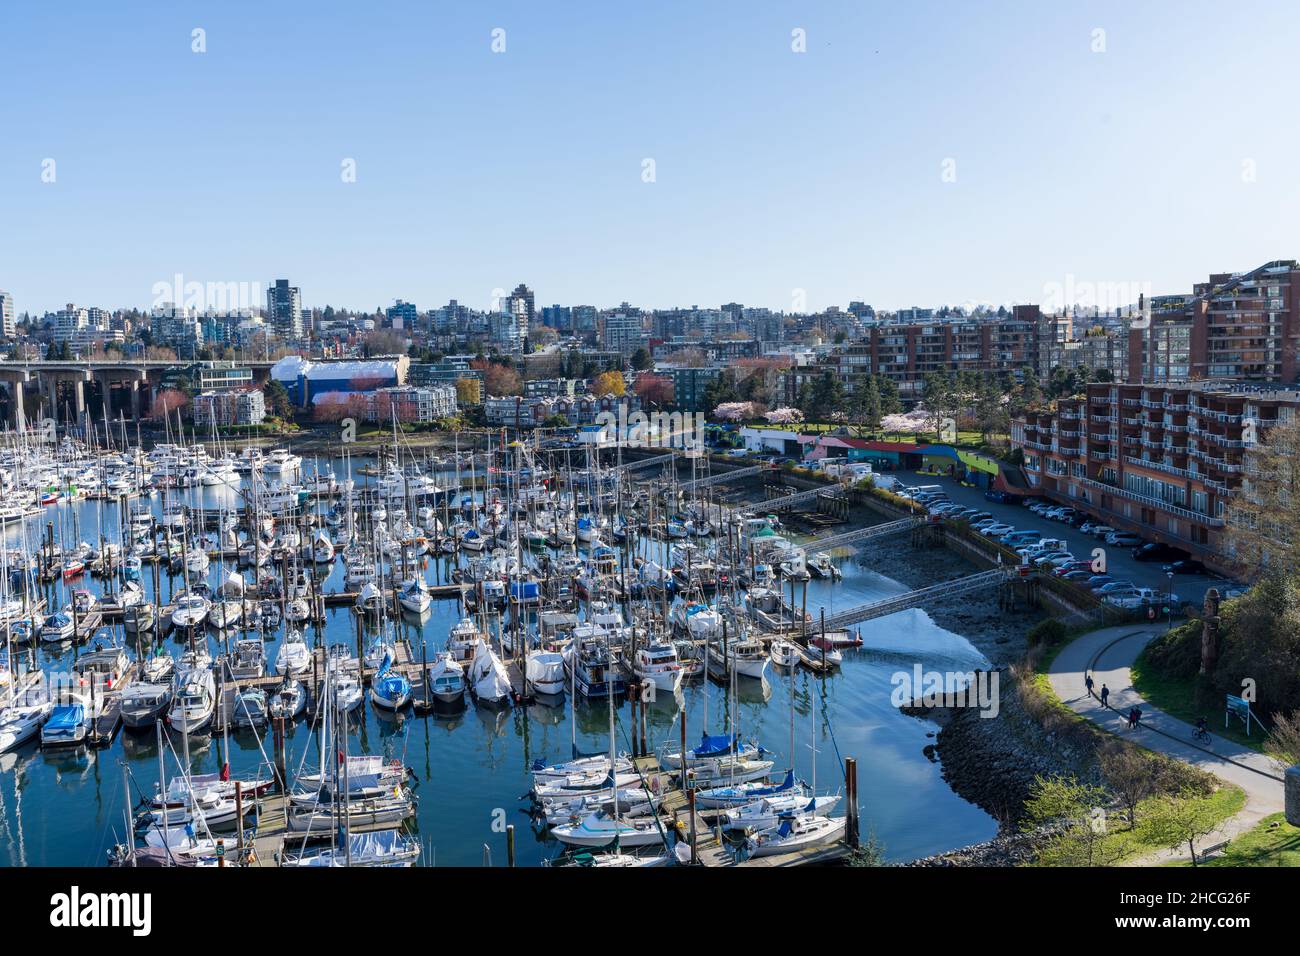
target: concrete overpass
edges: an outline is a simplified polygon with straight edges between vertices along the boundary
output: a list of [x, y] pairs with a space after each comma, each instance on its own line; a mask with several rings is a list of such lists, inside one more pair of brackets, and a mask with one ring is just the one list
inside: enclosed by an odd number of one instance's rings
[[[110, 419], [122, 414], [138, 420], [147, 413], [165, 372], [192, 367], [196, 362], [148, 359], [0, 361], [0, 383], [4, 383], [8, 406], [7, 422], [21, 431], [29, 422], [51, 418], [56, 422], [79, 421], [87, 410], [88, 388], [96, 401], [98, 418], [107, 402]], [[265, 380], [274, 362], [262, 360], [236, 362], [236, 366], [252, 369], [255, 381]]]

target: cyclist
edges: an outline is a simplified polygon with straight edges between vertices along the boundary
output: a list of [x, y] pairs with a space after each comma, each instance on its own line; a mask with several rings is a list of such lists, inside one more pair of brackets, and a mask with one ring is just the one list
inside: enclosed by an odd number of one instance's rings
[[1210, 738], [1206, 716], [1202, 715], [1198, 717], [1194, 734], [1194, 738], [1207, 740]]

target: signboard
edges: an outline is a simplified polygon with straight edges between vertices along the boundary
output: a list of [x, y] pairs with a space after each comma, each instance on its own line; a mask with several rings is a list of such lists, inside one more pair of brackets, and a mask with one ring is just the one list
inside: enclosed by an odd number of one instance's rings
[[1226, 694], [1225, 729], [1227, 728], [1230, 718], [1236, 716], [1244, 720], [1248, 737], [1250, 735], [1251, 717], [1250, 703], [1244, 698]]

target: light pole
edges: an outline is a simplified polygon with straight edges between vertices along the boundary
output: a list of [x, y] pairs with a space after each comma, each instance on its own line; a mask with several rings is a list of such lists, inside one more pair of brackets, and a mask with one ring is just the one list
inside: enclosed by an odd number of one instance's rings
[[1166, 571], [1168, 583], [1167, 598], [1168, 630], [1172, 630], [1172, 621], [1173, 609], [1172, 604], [1174, 571]]

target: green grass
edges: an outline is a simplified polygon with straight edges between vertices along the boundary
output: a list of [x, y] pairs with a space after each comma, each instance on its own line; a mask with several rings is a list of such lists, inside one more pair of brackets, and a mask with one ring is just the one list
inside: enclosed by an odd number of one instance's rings
[[1209, 719], [1210, 731], [1213, 736], [1220, 737], [1255, 751], [1261, 751], [1266, 735], [1263, 729], [1253, 722], [1250, 736], [1246, 736], [1244, 724], [1234, 717], [1225, 731], [1220, 711], [1207, 712], [1195, 703], [1195, 678], [1180, 678], [1163, 675], [1150, 665], [1145, 649], [1131, 665], [1132, 685], [1144, 699], [1170, 716], [1194, 725], [1198, 717], [1204, 715]]
[[[1222, 854], [1200, 864], [1209, 867], [1300, 867], [1300, 828], [1287, 824], [1283, 813], [1278, 813], [1265, 818], [1253, 828], [1234, 839]], [[1175, 865], [1190, 866], [1190, 860]]]
[[[1138, 803], [1136, 814], [1137, 826], [1133, 830], [1119, 829], [1127, 825], [1127, 821], [1119, 810], [1109, 814], [1115, 829], [1107, 833], [1103, 841], [1109, 851], [1108, 856], [1113, 853], [1119, 864], [1165, 848], [1143, 840], [1141, 836], [1141, 826], [1145, 810], [1155, 801], [1153, 797]], [[1234, 785], [1224, 784], [1215, 793], [1203, 798], [1208, 801], [1218, 822], [1222, 822], [1232, 817], [1244, 807], [1246, 800], [1245, 792]]]

